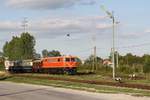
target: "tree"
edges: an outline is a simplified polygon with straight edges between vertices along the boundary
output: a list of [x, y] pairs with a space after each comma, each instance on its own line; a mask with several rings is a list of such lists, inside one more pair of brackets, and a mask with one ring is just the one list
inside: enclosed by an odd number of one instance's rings
[[8, 57], [9, 55], [9, 42], [7, 40], [3, 47], [3, 52], [4, 52], [3, 56]]
[[96, 71], [97, 69], [101, 67], [102, 61], [103, 60], [99, 57], [95, 57], [92, 55], [90, 55], [85, 61], [84, 63], [86, 71], [87, 70]]
[[49, 54], [48, 50], [44, 49], [42, 52], [42, 56], [44, 57], [48, 57], [48, 52]]
[[21, 59], [22, 56], [20, 55], [22, 55], [21, 50], [24, 49], [20, 47], [21, 43], [21, 41], [19, 37], [13, 37], [12, 41], [10, 41], [9, 48], [10, 55], [11, 59], [16, 59], [14, 60], [19, 59]]
[[48, 55], [50, 57], [54, 57], [61, 56], [61, 53], [60, 52], [56, 50], [53, 50], [49, 52]]
[[42, 56], [45, 57], [54, 57], [61, 56], [61, 53], [57, 50], [47, 51], [49, 50], [44, 49], [42, 52]]
[[41, 54], [37, 53], [35, 53], [34, 56], [35, 59], [40, 59], [41, 58]]
[[33, 36], [32, 36], [28, 33], [22, 33], [20, 38], [21, 40], [21, 45], [20, 45], [22, 49], [21, 51], [22, 53], [22, 59], [30, 59], [34, 58], [35, 50], [34, 48], [35, 44], [35, 40]]
[[0, 57], [3, 57], [3, 54], [0, 50]]
[[34, 48], [35, 44], [35, 40], [33, 36], [32, 36], [28, 33], [23, 33], [22, 32], [21, 37], [13, 36], [11, 41], [5, 43], [5, 45], [3, 47], [3, 52], [5, 57], [7, 57], [12, 60], [16, 60], [27, 59], [32, 59], [34, 58], [35, 50]]
[[146, 73], [150, 73], [150, 56], [145, 56], [145, 60], [143, 68], [143, 72]]
[[98, 57], [94, 58], [93, 54], [92, 56], [91, 54], [85, 61], [86, 65], [87, 64], [93, 63], [94, 60], [98, 62], [102, 62], [102, 58]]

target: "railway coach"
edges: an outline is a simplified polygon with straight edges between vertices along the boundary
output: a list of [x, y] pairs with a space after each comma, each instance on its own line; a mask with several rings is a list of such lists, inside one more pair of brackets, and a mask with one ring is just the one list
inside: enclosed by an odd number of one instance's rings
[[30, 72], [31, 74], [33, 66], [33, 61], [31, 60], [20, 60], [12, 61], [6, 60], [5, 63], [5, 67], [6, 71], [13, 73], [29, 73]]

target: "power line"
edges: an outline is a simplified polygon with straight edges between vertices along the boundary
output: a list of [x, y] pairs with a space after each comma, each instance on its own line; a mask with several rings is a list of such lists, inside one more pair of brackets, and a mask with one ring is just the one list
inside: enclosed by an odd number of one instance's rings
[[77, 51], [79, 52], [83, 52], [92, 50], [94, 48], [90, 48], [88, 49]]
[[[146, 46], [150, 46], [150, 43], [143, 43], [141, 44], [132, 45], [124, 46], [116, 47], [117, 49], [121, 49], [128, 48], [126, 49], [130, 48], [133, 48]], [[99, 49], [107, 49], [103, 47], [104, 48], [96, 48]]]
[[124, 48], [122, 49], [127, 48], [134, 48], [139, 47], [148, 46], [149, 45], [150, 47], [150, 43], [143, 43], [143, 44], [132, 45], [126, 46], [118, 47], [116, 48], [121, 49]]

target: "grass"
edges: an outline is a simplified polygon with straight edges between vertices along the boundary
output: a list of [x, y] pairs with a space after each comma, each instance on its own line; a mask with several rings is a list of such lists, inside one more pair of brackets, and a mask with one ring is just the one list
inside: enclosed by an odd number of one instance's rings
[[0, 64], [0, 71], [4, 71], [5, 69], [3, 64]]
[[[61, 75], [41, 74], [28, 74], [31, 76], [27, 77], [12, 76], [7, 73], [1, 71], [0, 74], [0, 80], [11, 81], [11, 82], [24, 83], [40, 85], [51, 86], [57, 87], [68, 88], [80, 90], [90, 91], [90, 92], [107, 93], [119, 93], [128, 94], [136, 96], [149, 96], [150, 98], [150, 90], [135, 89], [129, 88], [116, 87], [100, 85], [90, 84], [82, 83], [70, 82], [55, 80], [39, 79], [29, 77], [32, 76], [45, 76], [49, 77], [64, 78], [74, 79], [83, 80], [91, 80], [102, 81], [113, 82], [111, 75], [112, 74], [105, 76], [102, 74], [83, 73], [81, 73], [77, 74], [79, 75]], [[129, 83], [131, 83], [136, 84], [134, 83], [141, 84], [150, 85], [150, 79], [130, 80], [126, 78], [123, 78], [123, 81]]]
[[[24, 77], [14, 76], [12, 77], [10, 77], [6, 79], [6, 81], [10, 81], [20, 83], [26, 83], [39, 85], [52, 86], [56, 87], [69, 88], [73, 89], [82, 90], [93, 92], [104, 93], [119, 93], [128, 94], [136, 96], [150, 96], [150, 91], [148, 90], [137, 89], [127, 88], [114, 87], [110, 86], [98, 85], [91, 84], [81, 83], [70, 82], [62, 81], [51, 80], [43, 79], [37, 79], [28, 77]], [[61, 75], [60, 77], [62, 77]], [[69, 75], [68, 77], [70, 77]]]
[[0, 71], [0, 80], [3, 80], [9, 77], [11, 76], [7, 73], [3, 71]]
[[[84, 80], [99, 81], [116, 82], [114, 80], [113, 81], [111, 76], [106, 76], [94, 74], [90, 74], [80, 75], [81, 74], [77, 75], [65, 75], [51, 74], [24, 74], [26, 75], [33, 76], [37, 77], [35, 76], [42, 76], [51, 77], [58, 78], [73, 79]], [[131, 83], [135, 84], [139, 84], [150, 85], [150, 80], [146, 79], [139, 79], [133, 80], [126, 78], [122, 78], [122, 81], [126, 83], [130, 83], [133, 84]]]
[[[54, 75], [50, 74], [49, 75], [47, 74], [29, 74], [32, 76], [46, 76], [51, 77], [64, 78], [74, 79], [85, 80], [104, 80], [104, 77], [100, 75], [93, 74], [81, 75], [60, 75], [54, 74], [56, 75], [52, 74]], [[106, 78], [111, 81], [111, 78], [109, 77], [105, 77], [106, 80]]]

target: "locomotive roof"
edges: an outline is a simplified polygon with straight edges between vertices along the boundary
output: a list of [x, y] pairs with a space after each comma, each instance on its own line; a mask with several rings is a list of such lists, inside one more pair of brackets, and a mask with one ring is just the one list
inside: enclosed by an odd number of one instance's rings
[[66, 58], [75, 57], [77, 56], [59, 56], [55, 57], [46, 57], [41, 59], [43, 59], [56, 58]]

